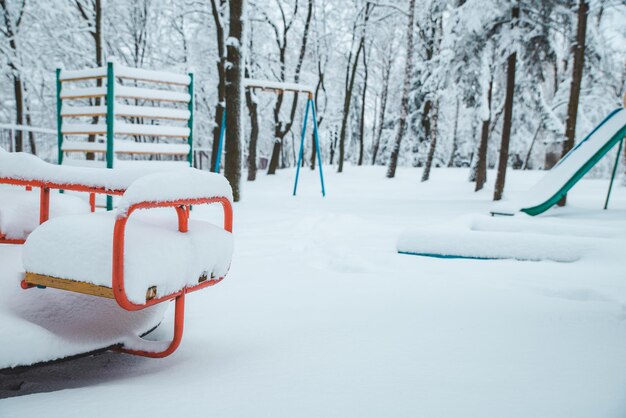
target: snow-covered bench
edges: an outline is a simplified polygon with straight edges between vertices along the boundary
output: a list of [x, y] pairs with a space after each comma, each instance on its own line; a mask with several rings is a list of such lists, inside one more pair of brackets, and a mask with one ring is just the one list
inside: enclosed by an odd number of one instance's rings
[[[130, 311], [140, 310], [159, 303], [175, 300], [174, 339], [170, 342], [125, 342], [120, 351], [152, 357], [164, 357], [176, 350], [182, 337], [185, 294], [216, 284], [224, 278], [230, 266], [232, 251], [232, 192], [229, 184], [223, 176], [190, 168], [146, 174], [145, 170], [115, 170], [56, 166], [44, 162], [29, 154], [10, 154], [0, 150], [0, 183], [41, 188], [40, 217], [42, 224], [34, 229], [27, 238], [22, 253], [25, 273], [21, 288], [47, 287], [114, 299], [121, 308]], [[114, 211], [61, 216], [50, 220], [50, 189], [61, 189], [85, 192], [122, 195], [118, 208]], [[201, 220], [189, 219], [191, 206], [218, 203], [223, 207], [223, 228]]]
[[[44, 286], [115, 299], [120, 306], [127, 310], [137, 310], [170, 300], [176, 300], [174, 339], [165, 346], [161, 343], [149, 344], [142, 340], [138, 346], [125, 346], [121, 351], [152, 357], [161, 357], [171, 354], [178, 346], [182, 337], [185, 294], [217, 283], [223, 279], [229, 269], [233, 247], [231, 231], [232, 225], [231, 189], [225, 178], [220, 175], [191, 169], [181, 171], [150, 174], [135, 181], [125, 192], [116, 211], [55, 218], [38, 227], [28, 238], [24, 246], [23, 255], [25, 274], [22, 287]], [[223, 228], [202, 220], [189, 220], [190, 205], [217, 203], [223, 206]], [[137, 211], [172, 207], [176, 212], [159, 210], [131, 215]]]

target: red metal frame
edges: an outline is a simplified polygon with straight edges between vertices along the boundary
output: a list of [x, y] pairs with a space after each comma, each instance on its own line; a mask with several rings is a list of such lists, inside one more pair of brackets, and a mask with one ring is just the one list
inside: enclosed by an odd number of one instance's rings
[[190, 205], [221, 203], [224, 211], [224, 229], [232, 233], [233, 216], [232, 206], [229, 200], [223, 197], [213, 197], [211, 198], [185, 199], [161, 202], [142, 202], [132, 205], [125, 216], [117, 219], [114, 227], [113, 238], [112, 286], [114, 295], [117, 302], [122, 308], [131, 311], [139, 310], [165, 301], [174, 300], [175, 304], [174, 337], [167, 349], [161, 352], [150, 352], [120, 348], [116, 350], [122, 352], [149, 357], [159, 358], [167, 356], [174, 352], [179, 345], [182, 338], [184, 323], [184, 303], [186, 294], [214, 285], [223, 280], [224, 276], [215, 279], [211, 278], [196, 285], [184, 288], [177, 292], [158, 298], [152, 299], [143, 304], [136, 304], [128, 300], [124, 287], [124, 252], [126, 223], [134, 210], [167, 207], [174, 207], [178, 216], [178, 228], [181, 233], [188, 232], [189, 211]]
[[[226, 197], [210, 197], [158, 202], [141, 202], [131, 205], [126, 215], [118, 218], [115, 223], [113, 234], [112, 287], [115, 299], [120, 307], [126, 310], [135, 311], [167, 301], [175, 300], [174, 338], [166, 350], [159, 352], [152, 352], [120, 348], [114, 349], [121, 352], [155, 358], [165, 357], [173, 353], [178, 347], [182, 339], [184, 324], [184, 307], [186, 294], [214, 285], [223, 280], [224, 276], [217, 278], [210, 278], [193, 286], [186, 287], [177, 292], [158, 298], [151, 299], [142, 304], [136, 304], [127, 299], [124, 286], [124, 250], [126, 225], [129, 218], [135, 210], [169, 207], [174, 207], [178, 216], [178, 230], [182, 233], [188, 232], [188, 222], [191, 205], [221, 203], [224, 213], [224, 229], [232, 233], [233, 217], [232, 205]], [[95, 209], [95, 194], [122, 195], [126, 190], [114, 190], [77, 184], [61, 184], [50, 182], [4, 178], [0, 178], [0, 184], [7, 184], [40, 188], [40, 223], [44, 223], [49, 219], [50, 189], [70, 190], [89, 193], [89, 200], [92, 213]], [[23, 244], [25, 240], [10, 240], [0, 233], [0, 243]], [[24, 290], [33, 287], [22, 280], [21, 286]]]
[[[24, 180], [4, 177], [0, 179], [0, 184], [5, 184], [19, 186], [23, 186], [28, 190], [32, 190], [33, 187], [40, 189], [40, 225], [48, 220], [50, 212], [50, 189], [66, 190], [89, 193], [89, 202], [91, 211], [95, 212], [95, 194], [116, 195], [123, 195], [125, 189], [107, 189], [103, 187], [95, 187], [78, 184], [62, 184], [53, 182], [49, 182], [37, 180]], [[0, 231], [0, 244], [23, 244], [26, 240], [16, 239], [8, 239]]]

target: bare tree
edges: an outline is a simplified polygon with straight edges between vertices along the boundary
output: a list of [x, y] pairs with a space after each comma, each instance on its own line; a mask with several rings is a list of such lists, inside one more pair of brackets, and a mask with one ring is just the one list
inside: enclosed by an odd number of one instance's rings
[[401, 101], [399, 122], [397, 127], [396, 136], [390, 156], [388, 168], [386, 175], [389, 179], [395, 176], [401, 143], [405, 132], [409, 110], [409, 97], [411, 78], [413, 71], [413, 63], [414, 47], [413, 48], [414, 37], [415, 0], [410, 0], [409, 5], [409, 14], [407, 32], [407, 53], [405, 65], [403, 89]]
[[368, 67], [367, 50], [365, 49], [363, 53], [363, 69], [364, 71], [362, 88], [361, 107], [360, 119], [359, 124], [359, 152], [357, 164], [360, 166], [363, 164], [364, 150], [365, 122], [366, 98], [367, 89], [368, 85]]
[[[258, 106], [257, 99], [253, 89], [246, 89], [245, 93], [246, 103], [250, 117], [251, 126], [250, 127], [250, 132], [247, 162], [248, 171], [247, 180], [252, 181], [256, 180], [257, 168], [256, 160], [257, 158], [257, 146], [259, 133]], [[246, 78], [249, 78], [249, 70], [246, 66]]]
[[218, 156], [220, 131], [222, 126], [222, 121], [224, 117], [226, 92], [226, 70], [227, 54], [225, 34], [226, 29], [223, 16], [226, 0], [216, 0], [211, 0], [211, 11], [215, 25], [216, 35], [216, 41], [218, 57], [216, 64], [218, 72], [217, 99], [217, 103], [214, 120], [213, 131], [213, 138], [211, 158], [211, 171], [217, 171], [220, 167], [216, 167]]
[[[298, 100], [298, 94], [294, 93], [289, 116], [289, 120], [284, 124], [281, 118], [281, 110], [284, 98], [284, 94], [281, 91], [278, 95], [274, 110], [274, 143], [270, 160], [267, 174], [275, 174], [282, 152], [282, 146], [284, 137], [289, 133], [294, 123]], [[282, 31], [267, 15], [265, 20], [273, 29], [275, 36], [275, 40], [279, 51], [280, 81], [286, 81], [286, 53], [288, 49], [288, 35], [292, 26], [295, 21], [298, 9], [298, 0], [296, 0], [294, 11], [290, 19], [288, 20], [280, 0], [277, 0], [277, 5], [281, 14], [282, 24]], [[298, 83], [300, 79], [300, 75], [305, 56], [309, 32], [313, 11], [313, 0], [308, 0], [307, 12], [299, 54], [294, 73], [294, 82]]]
[[487, 155], [491, 121], [492, 117], [492, 104], [493, 82], [493, 73], [491, 67], [492, 56], [493, 50], [488, 50], [487, 55], [483, 59], [483, 72], [487, 72], [483, 76], [488, 78], [487, 86], [483, 86], [483, 89], [486, 89], [486, 96], [482, 105], [481, 116], [482, 121], [481, 126], [481, 135], [476, 158], [475, 175], [475, 191], [482, 190], [487, 178]]
[[460, 108], [460, 100], [457, 96], [455, 99], [455, 112], [452, 136], [452, 145], [450, 155], [448, 162], [447, 167], [453, 167], [455, 161], [458, 148], [458, 127]]
[[363, 13], [363, 26], [360, 37], [357, 44], [357, 49], [354, 55], [351, 49], [348, 59], [346, 70], [343, 111], [341, 127], [339, 139], [339, 148], [338, 171], [340, 174], [343, 170], [343, 166], [345, 155], [345, 142], [347, 135], [347, 129], [352, 97], [354, 89], [355, 78], [360, 55], [365, 46], [365, 40], [367, 24], [373, 6], [371, 2], [366, 2], [364, 10], [358, 15], [353, 28], [353, 45], [355, 41], [357, 25], [360, 20], [359, 16]]
[[371, 155], [371, 163], [373, 166], [376, 162], [380, 146], [380, 143], [384, 126], [387, 107], [389, 87], [391, 76], [391, 72], [396, 55], [393, 50], [393, 48], [387, 48], [383, 51], [382, 66], [381, 70], [382, 74], [382, 78], [380, 96], [380, 105], [377, 117], [377, 127], [374, 139], [373, 140]]
[[[23, 83], [18, 62], [19, 58], [17, 41], [16, 37], [23, 19], [26, 7], [26, 0], [21, 1], [15, 12], [16, 17], [13, 17], [7, 4], [6, 0], [0, 0], [4, 22], [4, 27], [0, 27], [0, 31], [9, 40], [9, 49], [12, 53], [12, 57], [8, 57], [8, 64], [12, 74], [15, 103], [15, 120], [17, 125], [24, 125], [24, 98]], [[23, 151], [23, 136], [21, 130], [16, 130], [15, 143], [15, 151], [19, 152]]]
[[[102, 67], [104, 63], [103, 36], [102, 20], [103, 14], [101, 0], [91, 0], [87, 1], [81, 0], [74, 0], [74, 3], [81, 17], [89, 27], [89, 33], [94, 43], [95, 63], [95, 67]], [[90, 152], [86, 153], [86, 160], [94, 160], [96, 154]], [[92, 124], [97, 124], [99, 120], [99, 116], [92, 116]], [[98, 78], [95, 83], [100, 88], [103, 84], [103, 79]], [[88, 137], [88, 142], [95, 142], [95, 135], [91, 134]], [[96, 106], [100, 105], [101, 99], [96, 97], [94, 100]]]
[[[515, 50], [507, 57], [507, 62], [506, 92], [504, 110], [504, 118], [502, 130], [502, 138], [499, 156], [498, 168], [493, 199], [496, 201], [501, 200], [504, 190], [508, 160], [508, 156], [512, 121], [513, 103], [515, 87], [515, 73], [517, 57]], [[520, 6], [516, 3], [512, 10], [512, 26], [515, 27], [519, 18]]]
[[[577, 26], [576, 41], [572, 48], [574, 59], [572, 70], [572, 75], [566, 122], [565, 139], [563, 143], [562, 156], [565, 156], [573, 147], [575, 143], [576, 124], [584, 65], [584, 59], [586, 39], [587, 16], [589, 9], [589, 3], [585, 0], [579, 0], [579, 5], [577, 15]], [[566, 194], [558, 203], [560, 207], [566, 205]]]

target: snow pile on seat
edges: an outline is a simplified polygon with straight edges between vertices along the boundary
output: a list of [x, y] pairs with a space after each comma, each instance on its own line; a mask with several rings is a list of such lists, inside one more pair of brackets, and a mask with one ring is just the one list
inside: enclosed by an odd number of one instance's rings
[[212, 197], [224, 197], [232, 202], [232, 189], [226, 178], [219, 174], [201, 171], [196, 169], [190, 169], [164, 173], [156, 173], [144, 176], [136, 181], [127, 189], [118, 205], [118, 216], [125, 216], [132, 205], [143, 202], [165, 202], [186, 199], [192, 199]]
[[[5, 239], [23, 240], [39, 225], [40, 217], [40, 195], [37, 189], [31, 191], [27, 191], [22, 188], [11, 186], [0, 188], [0, 235], [4, 235]], [[54, 218], [63, 215], [68, 215], [88, 213], [90, 210], [88, 203], [75, 196], [64, 195], [59, 193], [50, 193], [50, 210], [49, 217]]]
[[397, 249], [399, 253], [445, 258], [512, 259], [531, 261], [551, 260], [561, 262], [575, 262], [598, 248], [623, 245], [623, 240], [612, 239], [620, 234], [599, 229], [596, 234], [589, 228], [549, 220], [509, 218], [492, 218], [482, 215], [463, 218], [439, 227], [427, 227], [417, 230], [408, 231], [400, 235], [397, 242]]
[[[157, 285], [157, 297], [168, 295], [185, 287], [197, 284], [200, 277], [223, 277], [229, 269], [233, 248], [232, 234], [206, 221], [189, 220], [189, 232], [182, 233], [177, 230], [177, 217], [173, 209], [134, 214], [127, 222], [124, 258], [125, 289], [129, 300], [135, 303], [145, 303], [147, 289]], [[112, 287], [112, 267], [113, 230], [116, 219], [115, 213], [109, 212], [58, 218], [44, 223], [29, 236], [24, 246], [23, 255], [24, 269], [29, 272]]]
[[[0, 150], [0, 178], [10, 178], [28, 181], [37, 181], [61, 184], [78, 184], [93, 187], [99, 187], [109, 190], [123, 190], [127, 188], [137, 179], [147, 174], [165, 170], [164, 166], [154, 167], [144, 166], [136, 168], [124, 168], [114, 170], [82, 167], [60, 166], [48, 163], [31, 154], [25, 153], [11, 153]], [[178, 166], [171, 166], [172, 172], [180, 170]]]

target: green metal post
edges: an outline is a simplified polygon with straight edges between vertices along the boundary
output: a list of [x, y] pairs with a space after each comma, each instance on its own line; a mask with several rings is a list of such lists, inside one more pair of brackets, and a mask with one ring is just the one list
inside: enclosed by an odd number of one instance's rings
[[57, 67], [56, 72], [56, 97], [57, 119], [57, 131], [58, 153], [58, 164], [61, 165], [63, 161], [63, 156], [62, 145], [63, 141], [62, 126], [62, 118], [61, 114], [62, 110], [62, 103], [61, 94], [62, 84], [60, 78], [61, 69]]
[[615, 162], [613, 169], [611, 178], [604, 206], [604, 210], [608, 209], [608, 205], [613, 184], [619, 162], [624, 141], [624, 139], [622, 139], [619, 144], [618, 150]]
[[[114, 84], [115, 86], [114, 66], [114, 62], [107, 62], [107, 90], [106, 101], [107, 107], [106, 120], [107, 128], [106, 161], [106, 166], [110, 169], [114, 168], [114, 162], [115, 154], [114, 156], [115, 120], [114, 107], [115, 99]], [[107, 210], [113, 210], [113, 201], [112, 196], [107, 196]]]
[[193, 168], [193, 123], [194, 101], [194, 73], [189, 73], [190, 82], [189, 83], [188, 91], [190, 98], [188, 105], [188, 109], [190, 113], [188, 121], [189, 134], [188, 139], [189, 150], [188, 159], [189, 165]]

